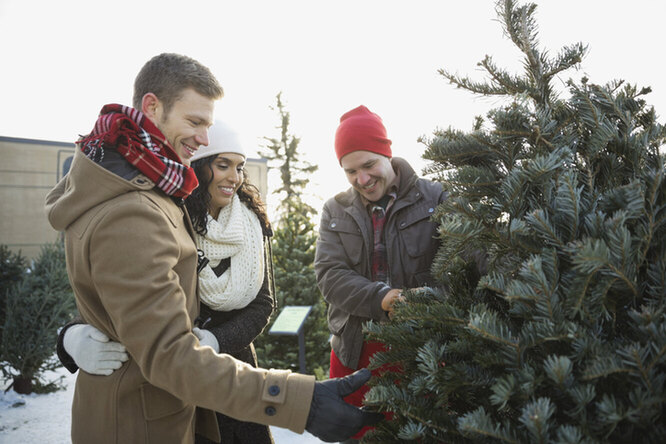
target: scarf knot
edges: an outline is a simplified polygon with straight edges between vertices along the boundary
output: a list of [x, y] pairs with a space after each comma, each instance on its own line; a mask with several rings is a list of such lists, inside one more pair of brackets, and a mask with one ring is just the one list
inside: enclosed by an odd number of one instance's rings
[[[256, 298], [263, 282], [264, 274], [264, 257], [263, 234], [259, 220], [255, 214], [240, 201], [237, 194], [233, 194], [232, 202], [220, 210], [217, 220], [208, 215], [207, 232], [206, 236], [195, 235], [197, 246], [211, 262], [199, 273], [199, 295], [202, 301], [215, 311], [227, 311], [243, 308]], [[213, 270], [225, 258], [230, 258], [230, 267], [218, 277]]]
[[182, 164], [180, 158], [161, 132], [150, 119], [146, 118], [144, 114], [133, 108], [117, 104], [108, 104], [103, 107], [91, 133], [78, 141], [83, 153], [92, 160], [98, 163], [102, 163], [104, 159], [104, 149], [114, 149], [142, 173], [155, 183], [157, 187], [170, 196], [185, 198], [199, 185], [196, 176], [192, 169]]

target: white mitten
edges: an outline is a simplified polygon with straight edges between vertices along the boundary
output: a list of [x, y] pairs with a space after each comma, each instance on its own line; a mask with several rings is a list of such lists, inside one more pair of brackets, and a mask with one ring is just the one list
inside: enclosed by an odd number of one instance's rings
[[195, 326], [192, 331], [199, 339], [200, 345], [204, 346], [208, 346], [212, 347], [215, 352], [219, 354], [219, 344], [215, 336], [208, 330], [203, 330]]
[[128, 360], [128, 355], [124, 346], [118, 342], [110, 341], [109, 337], [93, 326], [86, 324], [77, 324], [67, 329], [64, 334], [63, 343], [66, 352], [72, 357], [74, 361], [80, 369], [88, 373], [96, 375], [109, 375], [115, 370], [121, 367], [122, 363]]

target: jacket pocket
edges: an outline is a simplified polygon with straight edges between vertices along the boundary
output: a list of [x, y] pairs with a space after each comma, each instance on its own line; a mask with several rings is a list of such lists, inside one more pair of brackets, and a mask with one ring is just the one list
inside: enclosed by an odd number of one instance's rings
[[432, 285], [432, 277], [430, 271], [434, 257], [439, 246], [439, 240], [435, 238], [436, 232], [436, 224], [430, 220], [435, 208], [424, 205], [417, 208], [413, 208], [395, 221], [400, 234], [401, 250], [407, 253], [403, 258], [404, 273], [401, 284], [407, 287], [418, 287]]
[[359, 227], [351, 220], [339, 218], [332, 218], [329, 222], [329, 229], [333, 232], [337, 233], [341, 240], [346, 256], [350, 261], [352, 265], [358, 265], [361, 260], [363, 248], [363, 239]]
[[332, 305], [329, 308], [329, 314], [328, 318], [329, 330], [332, 335], [340, 336], [344, 330], [350, 316], [349, 314], [339, 309], [335, 309]]
[[435, 224], [429, 220], [434, 212], [434, 208], [424, 205], [416, 208], [411, 208], [399, 217], [396, 222], [397, 227], [405, 250], [411, 258], [416, 258], [425, 255], [434, 255], [440, 242], [434, 236], [436, 235]]
[[178, 398], [163, 390], [148, 384], [141, 385], [141, 396], [144, 418], [148, 421], [160, 419], [177, 413], [189, 406]]

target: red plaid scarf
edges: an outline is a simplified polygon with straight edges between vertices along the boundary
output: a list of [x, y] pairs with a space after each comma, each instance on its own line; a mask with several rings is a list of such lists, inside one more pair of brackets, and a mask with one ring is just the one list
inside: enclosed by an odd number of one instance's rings
[[84, 154], [98, 163], [103, 159], [105, 149], [114, 149], [122, 155], [131, 164], [151, 180], [165, 193], [170, 196], [185, 198], [199, 185], [196, 176], [192, 169], [182, 164], [179, 157], [160, 131], [151, 120], [147, 118], [139, 111], [133, 108], [117, 104], [108, 104], [103, 107], [93, 130], [91, 134], [78, 141]]

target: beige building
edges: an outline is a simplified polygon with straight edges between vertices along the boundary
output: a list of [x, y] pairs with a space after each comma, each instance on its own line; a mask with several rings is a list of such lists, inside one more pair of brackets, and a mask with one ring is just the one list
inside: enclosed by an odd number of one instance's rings
[[[0, 136], [0, 156], [3, 160], [0, 164], [0, 244], [7, 245], [12, 251], [19, 252], [30, 259], [37, 256], [43, 244], [57, 241], [58, 233], [50, 227], [44, 212], [44, 201], [48, 191], [67, 173], [76, 147], [72, 143], [5, 137]], [[246, 166], [249, 180], [258, 187], [265, 201], [267, 193], [267, 163], [265, 159], [248, 159]]]

